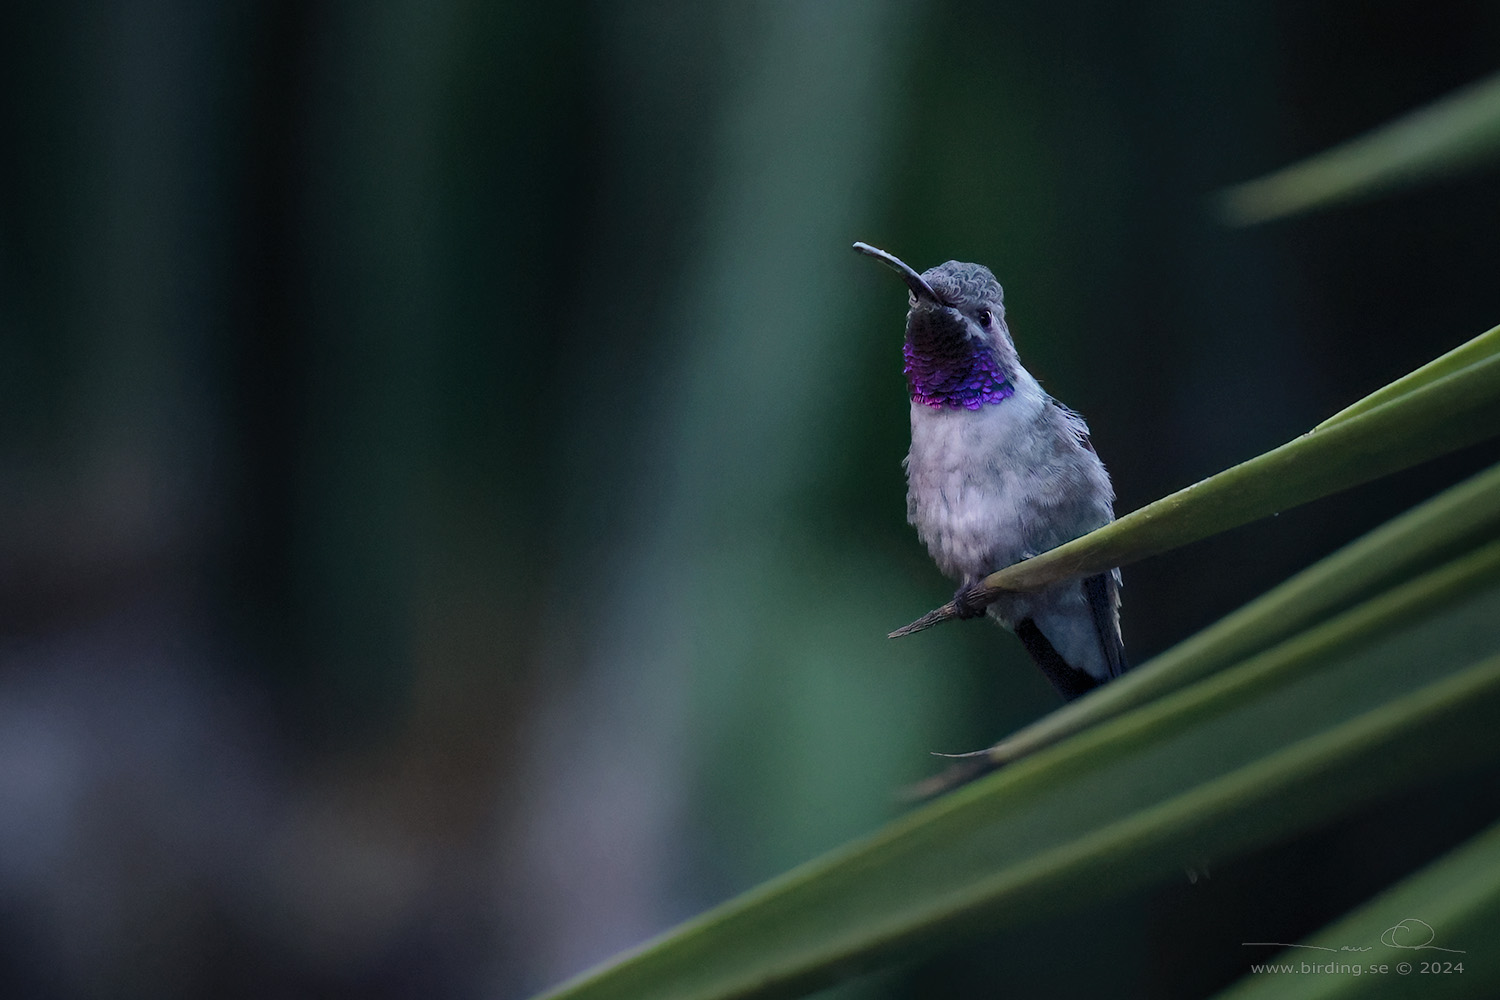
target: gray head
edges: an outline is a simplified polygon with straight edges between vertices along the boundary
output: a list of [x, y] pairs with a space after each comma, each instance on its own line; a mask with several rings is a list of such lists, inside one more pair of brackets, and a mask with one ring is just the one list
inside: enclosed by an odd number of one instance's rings
[[1004, 319], [1003, 290], [989, 269], [979, 264], [949, 261], [920, 274], [893, 255], [862, 243], [855, 243], [854, 250], [882, 261], [900, 274], [910, 290], [905, 349], [906, 371], [913, 398], [929, 405], [971, 409], [1008, 398], [1013, 391], [1009, 381], [1020, 365]]

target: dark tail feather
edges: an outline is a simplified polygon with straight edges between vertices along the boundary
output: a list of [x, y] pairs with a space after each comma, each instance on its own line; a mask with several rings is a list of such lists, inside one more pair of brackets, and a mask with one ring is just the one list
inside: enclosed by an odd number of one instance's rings
[[1032, 620], [1028, 618], [1016, 625], [1015, 632], [1023, 643], [1028, 653], [1063, 698], [1070, 701], [1098, 686], [1099, 682], [1087, 673], [1073, 668], [1064, 660]]
[[1091, 610], [1098, 637], [1104, 652], [1111, 677], [1118, 677], [1129, 669], [1124, 651], [1118, 623], [1117, 611], [1118, 603], [1118, 584], [1113, 570], [1083, 579], [1082, 585], [1085, 598]]

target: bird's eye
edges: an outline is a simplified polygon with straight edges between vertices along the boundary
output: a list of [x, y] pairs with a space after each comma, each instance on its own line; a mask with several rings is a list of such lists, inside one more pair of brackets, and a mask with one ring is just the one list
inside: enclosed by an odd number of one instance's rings
[[976, 318], [980, 325], [987, 328], [990, 326], [992, 317], [990, 311], [986, 309], [980, 309], [976, 315]]

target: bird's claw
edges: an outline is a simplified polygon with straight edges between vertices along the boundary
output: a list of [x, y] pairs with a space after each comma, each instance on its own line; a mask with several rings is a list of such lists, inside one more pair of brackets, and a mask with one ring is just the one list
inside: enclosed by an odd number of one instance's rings
[[989, 602], [983, 599], [983, 586], [975, 584], [960, 588], [954, 595], [952, 602], [957, 618], [964, 620], [980, 617], [984, 615]]

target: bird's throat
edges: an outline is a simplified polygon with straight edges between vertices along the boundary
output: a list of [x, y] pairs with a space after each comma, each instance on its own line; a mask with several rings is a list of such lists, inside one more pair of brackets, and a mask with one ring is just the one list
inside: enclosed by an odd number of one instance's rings
[[904, 345], [905, 371], [911, 396], [915, 402], [935, 408], [976, 410], [985, 405], [1001, 402], [1014, 394], [1014, 386], [991, 350], [976, 349], [964, 339], [944, 338], [908, 338]]

